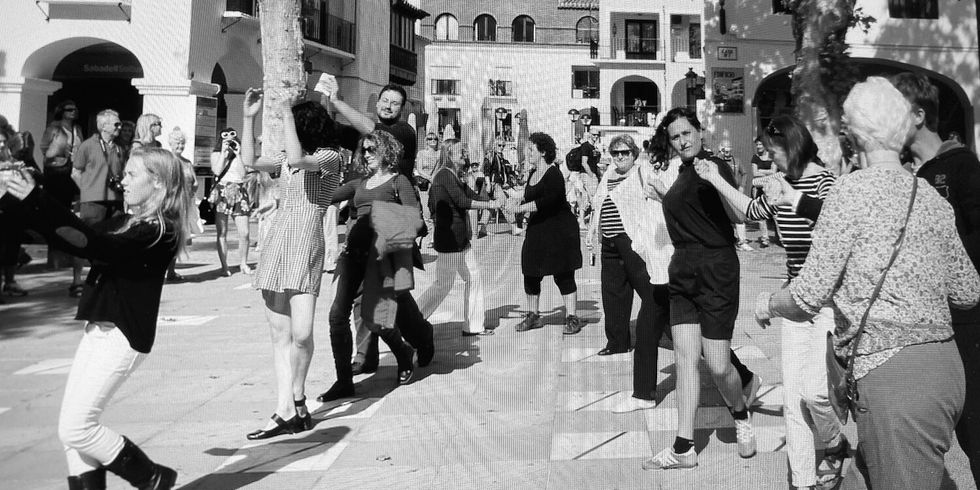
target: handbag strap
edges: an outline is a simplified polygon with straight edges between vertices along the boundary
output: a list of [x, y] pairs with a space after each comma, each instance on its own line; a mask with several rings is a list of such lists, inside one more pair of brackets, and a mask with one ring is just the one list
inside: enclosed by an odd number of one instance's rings
[[905, 218], [898, 237], [893, 246], [893, 250], [890, 258], [869, 300], [868, 307], [863, 315], [849, 355], [847, 361], [847, 374], [850, 375], [852, 371], [860, 339], [865, 329], [872, 305], [879, 295], [888, 272], [896, 259], [905, 237], [908, 224], [913, 207], [917, 192], [918, 182], [918, 178], [913, 175], [913, 182], [911, 196]]
[[216, 178], [214, 184], [217, 185], [230, 169], [231, 164], [235, 157], [234, 154], [231, 154], [231, 158], [227, 158], [224, 168], [222, 170]]

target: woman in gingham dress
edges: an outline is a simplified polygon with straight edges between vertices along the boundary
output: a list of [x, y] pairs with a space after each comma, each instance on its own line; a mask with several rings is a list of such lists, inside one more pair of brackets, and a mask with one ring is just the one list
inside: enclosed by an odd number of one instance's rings
[[340, 153], [326, 146], [334, 123], [323, 107], [311, 101], [292, 106], [295, 99], [284, 98], [283, 122], [286, 153], [273, 160], [254, 158], [253, 121], [262, 104], [262, 91], [249, 89], [245, 96], [242, 158], [244, 163], [260, 170], [279, 172], [282, 197], [281, 207], [264, 241], [254, 285], [262, 294], [274, 344], [274, 362], [277, 384], [277, 407], [265, 428], [247, 434], [247, 439], [264, 439], [284, 434], [301, 432], [313, 428], [312, 419], [305, 405], [305, 382], [314, 349], [312, 331], [316, 300], [319, 293], [324, 261], [323, 218], [340, 180]]

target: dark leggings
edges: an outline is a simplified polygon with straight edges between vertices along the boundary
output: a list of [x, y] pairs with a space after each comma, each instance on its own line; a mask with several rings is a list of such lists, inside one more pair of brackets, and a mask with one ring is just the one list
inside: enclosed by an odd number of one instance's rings
[[[554, 281], [562, 295], [568, 295], [576, 292], [577, 288], [574, 275], [574, 270], [553, 275]], [[524, 289], [526, 294], [536, 296], [541, 294], [541, 284], [544, 277], [536, 276], [530, 276], [524, 275]]]

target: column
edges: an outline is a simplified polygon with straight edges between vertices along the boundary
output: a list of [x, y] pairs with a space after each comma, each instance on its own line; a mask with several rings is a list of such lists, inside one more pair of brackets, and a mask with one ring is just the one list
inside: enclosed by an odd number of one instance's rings
[[[61, 88], [62, 83], [49, 80], [15, 77], [0, 78], [0, 113], [6, 117], [11, 125], [20, 131], [29, 131], [35, 136], [35, 142], [39, 144], [47, 123], [47, 109], [48, 97]], [[41, 163], [40, 149], [35, 149], [35, 159]]]

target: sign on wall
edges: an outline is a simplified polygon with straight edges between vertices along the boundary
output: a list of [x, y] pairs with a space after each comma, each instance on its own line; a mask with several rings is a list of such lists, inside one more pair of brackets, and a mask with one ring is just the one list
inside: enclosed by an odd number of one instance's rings
[[193, 162], [195, 166], [199, 166], [210, 168], [210, 158], [211, 154], [214, 150], [216, 139], [217, 107], [217, 99], [208, 97], [197, 97], [197, 102], [195, 114], [195, 130], [194, 153]]
[[744, 94], [745, 90], [744, 75], [744, 68], [720, 68], [716, 67], [711, 69], [712, 87], [712, 103], [714, 104], [716, 113], [738, 113], [740, 114], [744, 112]]
[[723, 46], [719, 46], [717, 49], [717, 59], [725, 61], [737, 61], [738, 57], [737, 47]]

